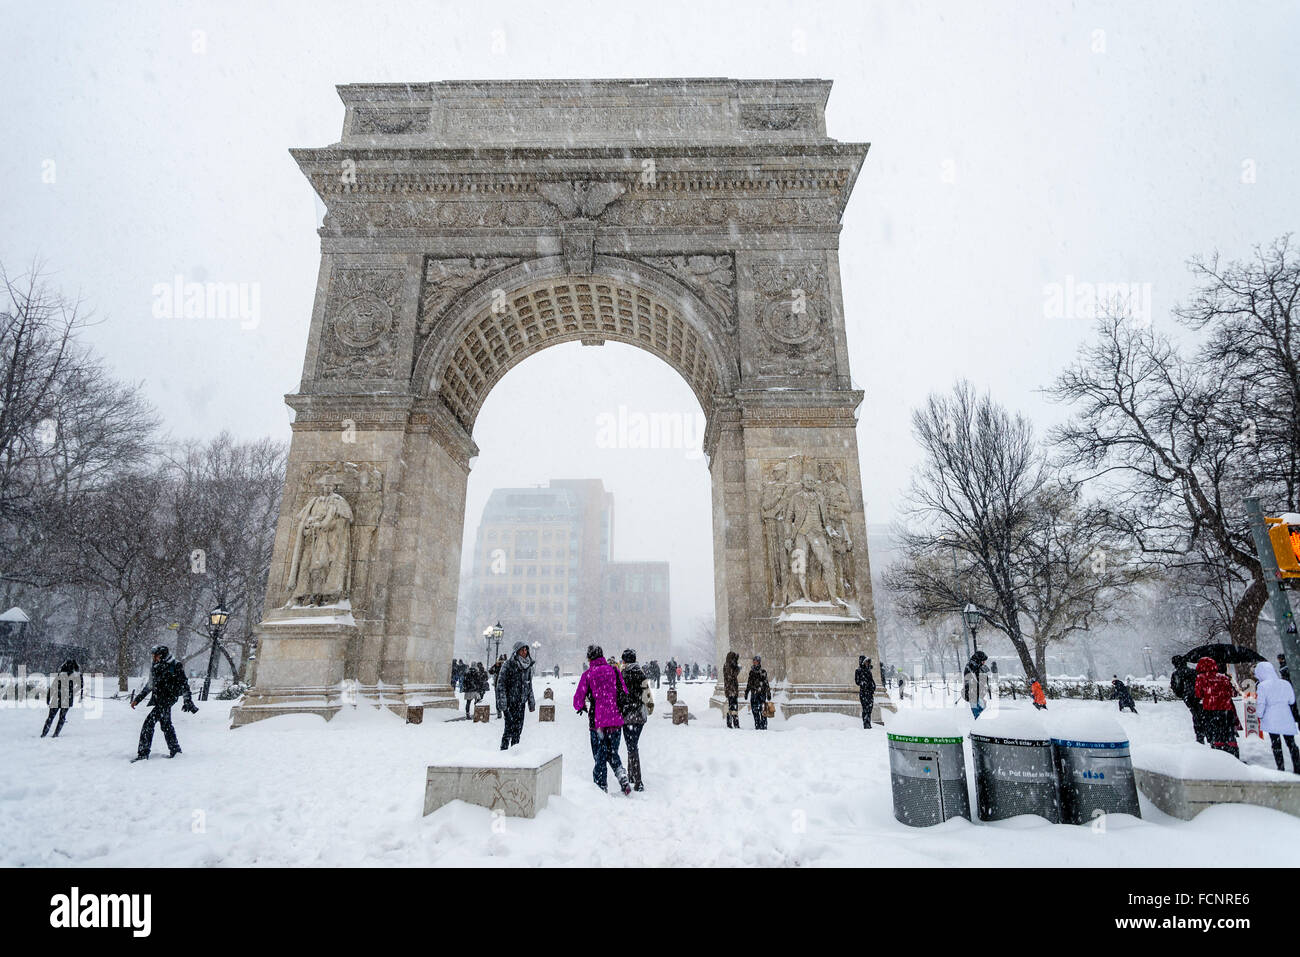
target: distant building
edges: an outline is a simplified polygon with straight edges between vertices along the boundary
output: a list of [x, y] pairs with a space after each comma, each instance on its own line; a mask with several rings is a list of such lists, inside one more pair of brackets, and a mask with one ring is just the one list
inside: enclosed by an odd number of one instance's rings
[[506, 633], [501, 650], [506, 653], [515, 641], [539, 642], [538, 661], [546, 669], [558, 663], [567, 672], [580, 669], [588, 643], [600, 643], [609, 655], [634, 646], [640, 658], [666, 657], [671, 640], [667, 562], [613, 562], [614, 499], [599, 480], [552, 480], [547, 487], [495, 489], [486, 503], [477, 532], [463, 620], [468, 629], [459, 645], [469, 648], [470, 660], [486, 659], [482, 630], [500, 620]]

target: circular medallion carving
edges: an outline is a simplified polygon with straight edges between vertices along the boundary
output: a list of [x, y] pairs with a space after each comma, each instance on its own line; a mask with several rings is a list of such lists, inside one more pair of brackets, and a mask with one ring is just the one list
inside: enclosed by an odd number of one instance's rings
[[392, 310], [382, 299], [370, 294], [363, 294], [348, 301], [333, 323], [333, 330], [339, 341], [349, 348], [364, 349], [375, 345], [387, 331], [392, 321]]
[[790, 345], [802, 345], [813, 339], [819, 331], [820, 323], [819, 304], [815, 301], [805, 301], [799, 304], [789, 298], [768, 302], [764, 307], [762, 313], [762, 325], [765, 332], [777, 341]]

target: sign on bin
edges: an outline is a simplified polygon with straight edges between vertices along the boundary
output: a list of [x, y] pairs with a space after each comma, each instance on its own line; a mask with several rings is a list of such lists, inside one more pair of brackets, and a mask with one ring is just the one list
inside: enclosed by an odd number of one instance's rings
[[1053, 738], [1052, 742], [1060, 784], [1062, 812], [1064, 823], [1086, 824], [1099, 814], [1124, 813], [1141, 817], [1128, 741], [1087, 741]]

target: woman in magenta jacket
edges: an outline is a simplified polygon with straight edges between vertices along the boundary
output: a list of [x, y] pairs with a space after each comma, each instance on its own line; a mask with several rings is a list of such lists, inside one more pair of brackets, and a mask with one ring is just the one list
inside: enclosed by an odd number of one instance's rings
[[572, 704], [579, 715], [586, 711], [588, 693], [590, 692], [597, 742], [593, 779], [602, 790], [607, 790], [606, 763], [613, 768], [625, 795], [631, 794], [631, 786], [619, 756], [623, 720], [617, 705], [617, 697], [620, 684], [625, 695], [627, 688], [621, 673], [604, 659], [603, 650], [598, 646], [592, 646], [588, 651], [589, 665], [578, 684]]

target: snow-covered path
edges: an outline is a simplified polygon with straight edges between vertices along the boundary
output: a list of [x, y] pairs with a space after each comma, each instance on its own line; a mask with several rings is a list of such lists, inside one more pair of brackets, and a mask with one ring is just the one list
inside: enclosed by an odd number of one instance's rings
[[[1112, 815], [1104, 832], [1025, 817], [989, 825], [956, 820], [928, 829], [911, 829], [893, 819], [884, 731], [864, 731], [855, 719], [826, 715], [772, 721], [768, 732], [730, 730], [707, 704], [711, 683], [686, 684], [682, 694], [700, 720], [675, 728], [665, 716], [664, 688], [655, 693], [660, 706], [641, 740], [646, 791], [629, 797], [599, 793], [592, 784], [586, 720], [568, 706], [576, 679], [537, 680], [537, 699], [548, 682], [556, 688], [557, 722], [543, 726], [529, 715], [523, 745], [555, 747], [564, 753], [563, 792], [535, 820], [495, 819], [488, 810], [456, 802], [422, 818], [425, 767], [441, 755], [470, 748], [497, 749], [502, 725], [435, 721], [412, 727], [377, 709], [348, 711], [329, 722], [310, 716], [284, 717], [229, 731], [229, 702], [209, 701], [197, 716], [174, 712], [184, 755], [169, 761], [159, 733], [152, 761], [129, 765], [143, 712], [108, 700], [99, 719], [74, 710], [60, 739], [39, 738], [45, 710], [0, 708], [0, 757], [7, 772], [0, 788], [0, 865], [60, 865], [615, 865], [672, 866], [893, 865], [1204, 866], [1206, 846], [1247, 846], [1254, 865], [1293, 865], [1300, 850], [1300, 820], [1259, 807], [1213, 807], [1187, 823], [1170, 819], [1142, 799], [1143, 820]], [[1185, 739], [1190, 729], [1182, 704], [1146, 705], [1139, 716], [1121, 716], [1135, 748]], [[1061, 701], [1052, 706], [1114, 712], [1114, 703]], [[1266, 744], [1247, 745], [1252, 763], [1270, 763]]]

